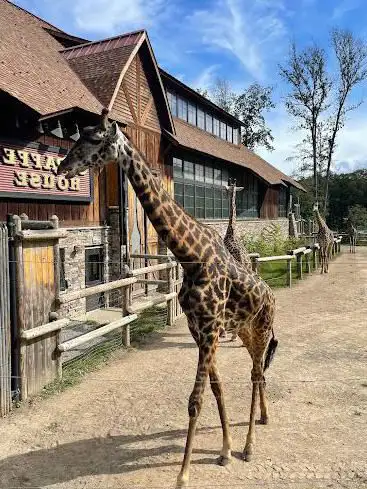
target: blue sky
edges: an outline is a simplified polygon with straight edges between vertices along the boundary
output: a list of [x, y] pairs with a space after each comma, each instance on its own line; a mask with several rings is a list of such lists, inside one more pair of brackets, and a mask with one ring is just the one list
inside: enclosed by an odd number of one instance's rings
[[[290, 41], [295, 41], [301, 47], [317, 41], [328, 50], [328, 35], [332, 27], [348, 28], [361, 37], [367, 37], [367, 10], [365, 0], [143, 0], [20, 0], [16, 3], [72, 34], [92, 40], [115, 35], [135, 29], [147, 28], [158, 62], [162, 67], [193, 87], [209, 88], [217, 77], [227, 78], [236, 90], [240, 91], [254, 81], [273, 86], [277, 105], [267, 118], [275, 138], [275, 152], [258, 151], [267, 160], [288, 173], [293, 171], [295, 163], [289, 163], [286, 159], [301, 136], [292, 129], [292, 121], [284, 110], [283, 98], [287, 90], [278, 74], [278, 64], [283, 62], [287, 54]], [[367, 102], [352, 114], [340, 136], [336, 159], [337, 169], [345, 171], [367, 166]], [[367, 95], [367, 83], [356, 92], [358, 99]]]

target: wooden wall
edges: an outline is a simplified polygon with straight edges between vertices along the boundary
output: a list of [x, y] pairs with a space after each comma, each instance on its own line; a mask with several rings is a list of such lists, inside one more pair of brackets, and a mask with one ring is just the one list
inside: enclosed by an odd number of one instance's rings
[[277, 188], [271, 187], [267, 187], [263, 186], [262, 192], [260, 194], [260, 198], [262, 198], [260, 209], [260, 219], [278, 219], [279, 191]]

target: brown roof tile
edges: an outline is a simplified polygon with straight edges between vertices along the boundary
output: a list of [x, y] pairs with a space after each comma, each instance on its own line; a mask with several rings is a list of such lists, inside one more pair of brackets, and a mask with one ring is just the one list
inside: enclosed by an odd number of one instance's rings
[[49, 24], [5, 0], [0, 0], [0, 89], [15, 97], [42, 115], [59, 111], [73, 107], [78, 107], [94, 113], [99, 113], [101, 109], [100, 103], [77, 76], [59, 51], [63, 48], [45, 29]]
[[201, 152], [242, 166], [251, 170], [271, 185], [282, 184], [289, 184], [299, 189], [304, 190], [304, 188], [297, 182], [277, 169], [262, 158], [242, 145], [235, 145], [227, 142], [187, 123], [177, 118], [174, 118], [176, 133], [175, 138], [181, 146]]
[[110, 102], [122, 71], [136, 45], [141, 37], [142, 31], [124, 35], [113, 38], [86, 44], [63, 50], [63, 55], [68, 61], [70, 65], [84, 83], [96, 96], [101, 103], [107, 107]]

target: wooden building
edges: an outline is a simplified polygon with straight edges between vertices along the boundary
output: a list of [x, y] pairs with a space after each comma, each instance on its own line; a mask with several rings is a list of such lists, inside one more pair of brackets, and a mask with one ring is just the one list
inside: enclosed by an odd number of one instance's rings
[[[5, 0], [0, 0], [1, 55], [0, 92], [0, 221], [6, 220], [7, 214], [25, 214], [31, 219], [46, 220], [56, 213], [61, 225], [71, 230], [62, 248], [63, 288], [76, 289], [120, 274], [121, 252], [128, 245], [130, 252], [156, 253], [158, 249], [157, 236], [145, 216], [132, 189], [116, 165], [110, 165], [98, 175], [86, 174], [69, 181], [55, 174], [60, 160], [78, 137], [80, 128], [96, 122], [103, 106], [109, 107], [111, 119], [127, 125], [126, 130], [161, 180], [162, 184], [190, 213], [223, 231], [227, 225], [228, 201], [224, 187], [232, 176], [246, 189], [238, 196], [238, 223], [245, 230], [257, 231], [271, 220], [281, 224], [286, 232], [288, 228], [287, 207], [290, 186], [301, 187], [298, 183], [240, 144], [241, 122], [215, 105], [175, 78], [158, 67], [147, 33], [143, 30], [93, 42], [72, 36], [43, 20]], [[83, 312], [86, 303], [81, 303], [77, 312]], [[128, 216], [123, 212], [128, 207]]]

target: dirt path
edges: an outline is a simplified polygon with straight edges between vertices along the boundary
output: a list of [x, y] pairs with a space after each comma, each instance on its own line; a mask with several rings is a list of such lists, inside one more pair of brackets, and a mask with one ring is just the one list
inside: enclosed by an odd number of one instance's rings
[[[291, 290], [284, 289], [277, 291], [277, 308], [276, 329], [280, 342], [279, 351], [267, 377], [271, 422], [270, 426], [257, 426], [257, 445], [253, 462], [245, 463], [240, 458], [246, 436], [250, 397], [250, 363], [246, 351], [234, 343], [223, 343], [219, 352], [219, 364], [224, 383], [234, 446], [234, 461], [225, 469], [214, 464], [221, 445], [221, 429], [212, 394], [208, 388], [196, 439], [191, 475], [191, 487], [204, 488], [357, 488], [367, 488], [367, 377], [366, 372], [367, 248], [359, 249], [354, 257], [345, 252], [332, 264], [329, 276], [314, 275]], [[110, 489], [115, 488], [172, 488], [181, 462], [187, 424], [187, 400], [193, 383], [197, 353], [185, 324], [182, 320], [174, 328], [157, 336], [151, 344], [143, 350], [122, 354], [103, 369], [90, 375], [79, 385], [61, 394], [19, 410], [6, 419], [0, 420], [0, 488], [33, 487]]]

